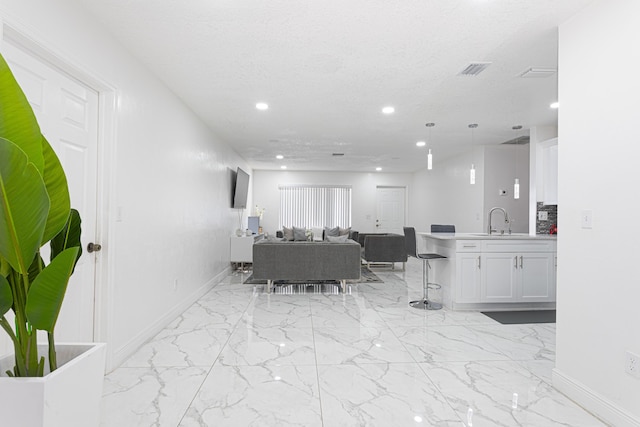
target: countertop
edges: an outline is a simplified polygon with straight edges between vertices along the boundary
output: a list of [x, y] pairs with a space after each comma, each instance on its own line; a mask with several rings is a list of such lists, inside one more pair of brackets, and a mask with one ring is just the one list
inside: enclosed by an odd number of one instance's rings
[[439, 233], [417, 232], [417, 235], [441, 240], [557, 240], [557, 235], [542, 234], [538, 235], [531, 235], [527, 233], [515, 233], [502, 235], [499, 233], [494, 233], [490, 235], [486, 233]]

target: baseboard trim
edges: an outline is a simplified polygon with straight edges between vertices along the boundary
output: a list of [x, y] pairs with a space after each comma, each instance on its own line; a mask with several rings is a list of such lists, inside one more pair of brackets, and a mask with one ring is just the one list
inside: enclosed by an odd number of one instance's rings
[[107, 366], [107, 373], [115, 369], [119, 366], [152, 337], [156, 335], [197, 300], [212, 289], [215, 284], [231, 273], [231, 268], [227, 267], [221, 272], [209, 280], [177, 304], [170, 310], [151, 325], [140, 332], [125, 344], [114, 351], [112, 355], [110, 366]]
[[575, 402], [602, 420], [609, 425], [619, 427], [640, 427], [640, 420], [628, 412], [601, 395], [595, 392], [583, 384], [565, 375], [556, 368], [554, 368], [552, 374], [553, 386], [562, 393]]

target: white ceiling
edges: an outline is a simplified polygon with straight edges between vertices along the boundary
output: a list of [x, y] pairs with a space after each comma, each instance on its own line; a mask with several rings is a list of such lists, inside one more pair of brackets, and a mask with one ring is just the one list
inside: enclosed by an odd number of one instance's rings
[[[256, 169], [277, 169], [285, 163], [289, 170], [337, 170], [372, 171], [378, 166], [389, 172], [408, 172], [425, 168], [427, 148], [433, 149], [435, 160], [469, 149], [472, 140], [468, 123], [479, 123], [474, 136], [475, 144], [497, 144], [524, 134], [510, 129], [517, 124], [525, 127], [556, 125], [558, 112], [548, 107], [557, 98], [557, 76], [524, 79], [517, 76], [530, 67], [557, 68], [557, 26], [592, 0], [135, 0], [73, 0], [86, 6], [110, 31], [194, 110], [222, 140], [228, 143]], [[468, 63], [479, 61], [493, 62], [477, 78], [457, 75]], [[388, 116], [381, 114], [382, 106], [393, 105], [397, 112]], [[259, 100], [270, 104], [268, 111], [259, 111], [254, 107]], [[419, 149], [414, 144], [419, 140], [427, 140], [427, 147]], [[434, 122], [430, 137], [425, 123]], [[275, 160], [275, 154], [284, 154], [285, 160]], [[341, 158], [332, 157], [333, 152], [345, 153]]]

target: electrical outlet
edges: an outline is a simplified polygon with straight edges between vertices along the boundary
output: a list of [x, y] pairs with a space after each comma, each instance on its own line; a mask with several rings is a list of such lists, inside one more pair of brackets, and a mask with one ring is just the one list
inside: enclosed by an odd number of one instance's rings
[[544, 221], [548, 220], [548, 212], [546, 211], [539, 211], [538, 214], [538, 220]]
[[629, 374], [635, 377], [640, 378], [640, 357], [637, 355], [627, 350], [626, 355], [625, 371]]

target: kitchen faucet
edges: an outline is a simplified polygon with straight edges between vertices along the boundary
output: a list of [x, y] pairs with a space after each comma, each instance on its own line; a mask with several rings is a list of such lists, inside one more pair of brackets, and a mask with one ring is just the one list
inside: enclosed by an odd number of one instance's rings
[[[511, 228], [509, 218], [507, 213], [505, 209], [500, 207], [494, 207], [492, 208], [491, 208], [488, 214], [488, 235], [491, 235], [493, 231], [498, 231], [493, 229], [492, 228], [492, 214], [495, 210], [499, 210], [503, 212], [504, 216], [504, 219], [505, 223], [509, 225], [508, 232], [510, 235], [511, 233]], [[502, 232], [504, 233], [504, 229]]]

